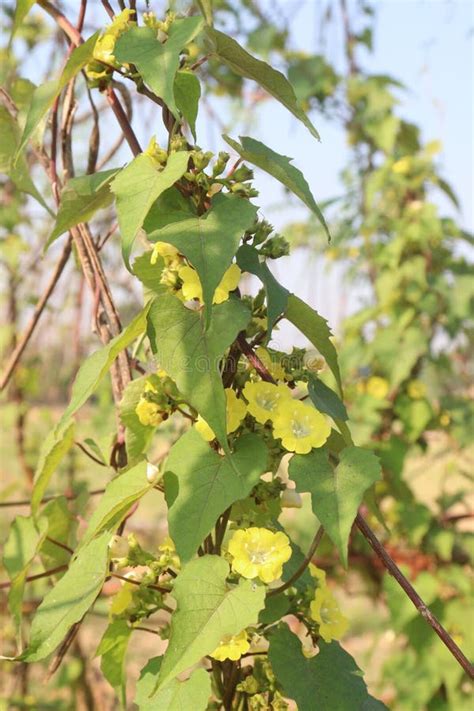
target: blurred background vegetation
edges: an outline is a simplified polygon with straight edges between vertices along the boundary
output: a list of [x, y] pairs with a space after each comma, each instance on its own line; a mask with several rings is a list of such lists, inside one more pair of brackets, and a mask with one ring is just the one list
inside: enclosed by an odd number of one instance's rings
[[[474, 651], [470, 566], [472, 545], [473, 395], [472, 359], [474, 280], [472, 276], [473, 239], [453, 188], [443, 172], [442, 145], [405, 113], [405, 103], [420, 90], [418, 77], [406, 85], [399, 80], [397, 54], [388, 56], [388, 74], [377, 60], [379, 17], [396, 13], [400, 61], [418, 48], [404, 43], [403, 28], [411, 12], [428, 22], [433, 6], [469, 17], [469, 2], [397, 2], [265, 0], [214, 1], [216, 25], [287, 74], [299, 98], [321, 132], [323, 144], [309, 148], [298, 128], [281, 115], [267, 96], [210, 59], [199, 69], [205, 105], [198, 123], [198, 144], [205, 150], [222, 149], [221, 132], [253, 134], [280, 152], [304, 154], [298, 165], [303, 168], [330, 226], [333, 241], [328, 245], [319, 225], [287, 195], [272, 193], [263, 175], [260, 204], [266, 216], [290, 242], [292, 253], [279, 262], [277, 276], [331, 320], [340, 356], [355, 443], [373, 448], [381, 458], [385, 476], [375, 495], [382, 516], [371, 521], [391, 554], [469, 657]], [[315, 562], [327, 570], [351, 625], [343, 644], [365, 671], [369, 689], [391, 708], [404, 711], [469, 709], [471, 688], [462, 671], [394, 582], [383, 571], [361, 536], [352, 536], [349, 572], [345, 572], [330, 545], [320, 549]], [[67, 403], [71, 382], [83, 357], [99, 346], [91, 327], [94, 304], [74, 261], [68, 265], [13, 378], [1, 397], [2, 443], [0, 490], [0, 544], [5, 540], [10, 520], [29, 509], [11, 502], [27, 500], [41, 443]], [[52, 223], [46, 209], [17, 190], [14, 180], [1, 176], [0, 263], [2, 325], [0, 337], [4, 366], [51, 274], [62, 245], [42, 254]], [[118, 588], [111, 582], [59, 671], [44, 685], [46, 665], [2, 667], [0, 709], [115, 709], [113, 698], [91, 658], [107, 621], [107, 597]], [[94, 462], [75, 447], [53, 479], [49, 494], [66, 494], [56, 503], [69, 509], [76, 536], [94, 504], [94, 491], [104, 488], [110, 474], [100, 463], [110, 444], [115, 416], [108, 383], [80, 414], [80, 438], [99, 461]], [[16, 3], [6, 0], [3, 4], [2, 81], [23, 117], [35, 85], [57, 73], [64, 40], [39, 8], [31, 10], [10, 50], [6, 51]], [[108, 209], [95, 218], [94, 227], [103, 245], [102, 254], [125, 323], [141, 303], [121, 262], [113, 212]], [[77, 83], [79, 100], [74, 112], [77, 175], [86, 172], [96, 111], [107, 116], [106, 102], [92, 106], [82, 77]], [[147, 548], [164, 535], [165, 519], [157, 499], [143, 502], [128, 526]], [[153, 133], [160, 136], [159, 117], [121, 86], [137, 134], [145, 145]], [[125, 163], [129, 157], [111, 120], [109, 133], [100, 136], [99, 164], [108, 168]], [[156, 649], [156, 637], [146, 634], [131, 642], [127, 663], [132, 680]], [[315, 528], [307, 501], [304, 515], [287, 519], [305, 549]], [[150, 459], [159, 457], [178, 436], [180, 423], [172, 420], [159, 430]], [[6, 610], [6, 595], [0, 590], [2, 654], [14, 651], [14, 629]], [[100, 1], [89, 2], [84, 33], [86, 37], [109, 21]], [[33, 613], [49, 583], [42, 580], [28, 584], [24, 614]], [[52, 205], [50, 189], [33, 159], [30, 172], [46, 204]], [[458, 18], [454, 20], [453, 52], [473, 34]], [[291, 329], [281, 326], [277, 347], [288, 350], [297, 344]], [[467, 109], [472, 88], [467, 67], [457, 111]], [[456, 142], [468, 146], [472, 136], [468, 118]], [[71, 1], [59, 3], [66, 15], [74, 20], [78, 4]], [[0, 171], [7, 169], [2, 133], [0, 140]], [[48, 123], [37, 138], [48, 144]], [[192, 4], [182, 2], [175, 9], [193, 12]], [[165, 8], [158, 1], [150, 6], [159, 15]], [[245, 288], [256, 291], [251, 278]]]

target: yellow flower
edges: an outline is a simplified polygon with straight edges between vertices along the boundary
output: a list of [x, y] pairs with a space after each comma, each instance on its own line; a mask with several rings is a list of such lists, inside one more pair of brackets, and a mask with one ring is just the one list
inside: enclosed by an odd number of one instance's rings
[[240, 280], [241, 271], [237, 264], [232, 264], [225, 273], [220, 283], [214, 292], [213, 303], [218, 304], [227, 300], [230, 292], [237, 288]]
[[341, 612], [338, 604], [334, 596], [328, 587], [324, 586], [317, 589], [313, 600], [310, 605], [311, 618], [319, 624], [319, 632], [322, 638], [327, 642], [340, 639], [345, 633], [348, 627], [348, 620]]
[[[199, 276], [196, 270], [189, 266], [184, 266], [179, 269], [179, 278], [183, 281], [182, 288], [182, 292], [185, 300], [190, 300], [197, 299], [202, 303], [203, 300], [202, 287]], [[236, 264], [232, 264], [224, 274], [222, 279], [214, 293], [213, 300], [213, 304], [218, 304], [227, 300], [229, 296], [229, 292], [236, 288], [240, 280], [241, 270]]]
[[128, 28], [129, 23], [133, 22], [132, 17], [135, 14], [133, 10], [125, 9], [115, 17], [112, 23], [106, 27], [105, 32], [98, 38], [93, 51], [93, 58], [98, 61], [108, 64], [115, 64], [115, 57], [113, 53], [116, 41], [121, 34]]
[[161, 241], [157, 241], [154, 245], [151, 256], [151, 264], [156, 264], [158, 257], [162, 257], [168, 267], [171, 261], [173, 263], [179, 259], [179, 253], [177, 249], [171, 244]]
[[291, 401], [291, 392], [285, 385], [281, 384], [278, 385], [262, 381], [257, 382], [247, 382], [243, 390], [243, 394], [248, 402], [247, 408], [249, 412], [259, 423], [263, 424], [268, 420], [274, 417], [280, 405], [284, 406]]
[[311, 563], [309, 565], [309, 571], [313, 579], [317, 581], [318, 587], [323, 587], [326, 583], [326, 572], [318, 567]]
[[179, 276], [183, 283], [182, 286], [182, 292], [185, 300], [190, 300], [197, 299], [202, 302], [202, 288], [198, 273], [192, 267], [184, 265], [178, 271]]
[[412, 158], [409, 156], [405, 156], [399, 160], [394, 163], [392, 167], [393, 172], [397, 174], [404, 174], [408, 173], [412, 166]]
[[163, 420], [162, 414], [158, 405], [143, 398], [141, 398], [136, 406], [135, 411], [141, 424], [145, 426], [158, 426]]
[[[127, 610], [127, 609], [133, 602], [133, 593], [136, 586], [129, 582], [123, 582], [119, 591], [112, 597], [109, 612], [109, 617], [120, 615]], [[133, 573], [127, 576], [133, 579], [134, 577]]]
[[[226, 408], [227, 434], [234, 432], [240, 425], [246, 414], [247, 410], [246, 404], [242, 399], [238, 398], [235, 392], [232, 388], [225, 389], [226, 399]], [[195, 426], [197, 430], [206, 441], [211, 441], [215, 438], [215, 434], [205, 420], [199, 415]]]
[[249, 650], [250, 646], [246, 630], [244, 630], [236, 635], [228, 635], [223, 638], [216, 649], [209, 655], [214, 659], [221, 661], [228, 659], [235, 661], [239, 659], [245, 653]]
[[157, 167], [161, 167], [166, 163], [168, 155], [166, 151], [160, 147], [156, 140], [156, 136], [153, 136], [144, 152], [144, 154], [149, 156], [153, 161]]
[[377, 399], [384, 399], [389, 391], [389, 386], [388, 382], [384, 378], [377, 376], [371, 376], [367, 381], [365, 389], [367, 394]]
[[173, 567], [179, 570], [180, 566], [180, 561], [179, 557], [176, 552], [175, 545], [172, 539], [168, 536], [166, 536], [162, 543], [159, 545], [158, 550], [159, 554], [158, 559], [158, 563], [163, 567]]
[[426, 394], [426, 387], [424, 383], [419, 380], [413, 380], [408, 383], [407, 387], [407, 391], [410, 398], [415, 399], [419, 399], [423, 398]]
[[264, 528], [251, 527], [247, 529], [240, 529], [235, 532], [229, 542], [228, 550], [232, 557], [232, 570], [249, 579], [259, 578], [265, 583], [270, 583], [281, 577], [283, 564], [291, 558], [291, 550], [288, 537], [283, 532], [273, 532]]
[[448, 413], [444, 412], [442, 413], [441, 414], [439, 420], [441, 425], [445, 427], [449, 425], [451, 421], [450, 415]]
[[312, 406], [300, 401], [282, 404], [273, 420], [274, 437], [282, 439], [282, 446], [288, 451], [304, 454], [309, 453], [312, 448], [321, 447], [329, 437], [331, 428], [325, 417]]
[[275, 380], [284, 380], [285, 376], [285, 371], [281, 364], [274, 360], [272, 358], [268, 350], [261, 346], [259, 346], [255, 351], [255, 353], [266, 368]]

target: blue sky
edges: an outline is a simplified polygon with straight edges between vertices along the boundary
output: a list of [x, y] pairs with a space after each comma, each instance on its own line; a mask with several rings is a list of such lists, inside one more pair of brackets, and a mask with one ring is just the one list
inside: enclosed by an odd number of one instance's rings
[[[362, 65], [370, 71], [390, 74], [407, 85], [408, 91], [400, 93], [400, 112], [403, 117], [418, 124], [425, 141], [440, 139], [443, 145], [440, 161], [446, 178], [453, 186], [461, 201], [463, 226], [471, 230], [474, 226], [472, 203], [473, 187], [473, 52], [474, 2], [467, 1], [423, 0], [378, 0], [377, 9], [374, 53], [361, 55]], [[272, 101], [259, 108], [259, 115], [251, 127], [253, 135], [277, 150], [295, 158], [295, 164], [304, 172], [317, 199], [322, 200], [338, 193], [340, 186], [338, 175], [348, 158], [348, 150], [342, 130], [313, 111], [312, 118], [321, 135], [321, 144], [314, 143], [305, 128], [299, 125], [283, 108]], [[291, 24], [291, 32], [295, 47], [310, 51], [315, 47], [321, 2], [307, 0], [302, 3]], [[325, 41], [330, 59], [341, 66], [341, 38], [333, 27]], [[261, 198], [262, 206], [269, 207], [273, 204], [270, 182], [265, 180]], [[440, 197], [440, 205], [450, 212], [450, 205]], [[354, 2], [349, 2], [349, 9], [354, 8]]]

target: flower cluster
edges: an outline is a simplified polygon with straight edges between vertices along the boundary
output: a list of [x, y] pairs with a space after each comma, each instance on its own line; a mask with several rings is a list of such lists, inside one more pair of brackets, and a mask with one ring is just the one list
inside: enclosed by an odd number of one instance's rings
[[156, 427], [166, 420], [176, 407], [176, 400], [179, 394], [174, 383], [161, 368], [157, 373], [146, 380], [144, 387], [137, 404], [135, 408], [135, 412], [140, 422], [144, 426]]
[[290, 391], [286, 385], [266, 382], [250, 381], [244, 386], [243, 395], [248, 401], [247, 409], [259, 423], [264, 424], [271, 419], [273, 426], [273, 434], [275, 438], [281, 439], [282, 445], [287, 451], [303, 454], [309, 453], [313, 447], [321, 447], [329, 437], [331, 429], [325, 417], [311, 405], [292, 398]]
[[112, 22], [99, 37], [96, 42], [93, 52], [93, 61], [88, 64], [86, 68], [86, 76], [93, 82], [99, 82], [111, 76], [114, 68], [120, 68], [114, 55], [114, 50], [117, 39], [127, 30], [130, 25], [134, 24], [135, 11], [130, 9], [125, 9], [114, 18]]
[[[184, 302], [195, 300], [202, 304], [203, 300], [202, 285], [197, 271], [189, 264], [173, 245], [160, 241], [155, 243], [151, 256], [151, 263], [156, 264], [160, 256], [164, 263], [160, 279], [160, 282], [167, 287], [179, 298]], [[231, 291], [237, 288], [241, 275], [241, 269], [235, 264], [231, 264], [224, 274], [214, 293], [213, 304], [220, 304], [227, 300]]]

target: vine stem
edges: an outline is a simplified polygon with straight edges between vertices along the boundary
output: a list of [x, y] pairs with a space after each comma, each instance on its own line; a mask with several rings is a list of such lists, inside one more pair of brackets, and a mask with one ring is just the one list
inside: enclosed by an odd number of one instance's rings
[[304, 559], [298, 568], [288, 580], [280, 586], [271, 590], [266, 595], [271, 596], [281, 593], [293, 585], [293, 584], [304, 572], [309, 564], [310, 564], [324, 534], [324, 527], [319, 526], [308, 551]]
[[0, 377], [0, 391], [6, 387], [33, 334], [48, 301], [58, 282], [69, 259], [71, 252], [71, 238], [69, 238], [56, 265], [44, 292], [38, 301], [29, 322], [11, 355], [2, 375]]
[[[6, 508], [20, 506], [29, 506], [31, 503], [31, 499], [25, 499], [21, 500], [17, 500], [4, 502], [0, 502], [0, 508]], [[47, 496], [41, 499], [40, 503], [46, 503], [53, 500], [63, 497], [69, 500], [73, 500], [77, 498], [78, 494], [69, 494], [68, 493], [55, 495]], [[105, 489], [103, 487], [102, 489], [92, 490], [87, 492], [89, 496], [93, 496], [98, 495], [104, 493]]]
[[[24, 582], [29, 582], [33, 581], [50, 576], [56, 573], [64, 571], [68, 569], [68, 564], [64, 564], [51, 569], [50, 569], [41, 573], [26, 577]], [[8, 581], [0, 583], [0, 589], [6, 589], [11, 587], [13, 581]]]
[[469, 661], [462, 651], [421, 598], [408, 580], [403, 574], [374, 533], [361, 514], [359, 512], [356, 518], [356, 525], [390, 574], [392, 575], [411, 601], [418, 611], [439, 637], [460, 665], [472, 680], [474, 678], [474, 667]]

